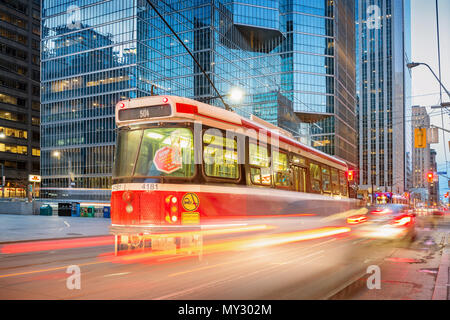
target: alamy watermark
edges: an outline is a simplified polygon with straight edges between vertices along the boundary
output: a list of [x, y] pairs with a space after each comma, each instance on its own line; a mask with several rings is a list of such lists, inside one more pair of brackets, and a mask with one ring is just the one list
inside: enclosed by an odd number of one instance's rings
[[379, 266], [375, 265], [369, 265], [366, 271], [367, 274], [371, 274], [368, 278], [366, 282], [367, 288], [370, 290], [377, 289], [381, 289], [381, 270]]
[[77, 265], [71, 265], [66, 269], [66, 273], [71, 274], [67, 279], [66, 281], [66, 285], [67, 289], [72, 290], [76, 289], [79, 290], [81, 289], [81, 271], [79, 266]]

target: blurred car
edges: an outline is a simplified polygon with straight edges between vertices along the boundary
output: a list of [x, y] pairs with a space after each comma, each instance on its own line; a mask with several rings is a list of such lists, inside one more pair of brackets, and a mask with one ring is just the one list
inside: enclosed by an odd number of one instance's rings
[[416, 222], [416, 215], [407, 205], [401, 204], [384, 204], [367, 207], [367, 212], [363, 215], [348, 217], [347, 219], [347, 223], [354, 226], [354, 232], [357, 236], [374, 239], [397, 240], [406, 240], [411, 242], [415, 240], [416, 234], [415, 228]]

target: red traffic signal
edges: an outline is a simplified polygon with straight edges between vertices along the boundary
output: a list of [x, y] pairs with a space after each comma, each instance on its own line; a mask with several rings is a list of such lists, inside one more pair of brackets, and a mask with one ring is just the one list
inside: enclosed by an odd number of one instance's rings
[[431, 183], [432, 182], [433, 182], [434, 175], [433, 172], [428, 172], [427, 175], [427, 181]]
[[347, 171], [347, 177], [348, 181], [353, 181], [354, 175], [354, 174], [352, 170], [348, 170], [350, 171]]
[[449, 192], [447, 192], [444, 196], [444, 198], [448, 198], [449, 196]]

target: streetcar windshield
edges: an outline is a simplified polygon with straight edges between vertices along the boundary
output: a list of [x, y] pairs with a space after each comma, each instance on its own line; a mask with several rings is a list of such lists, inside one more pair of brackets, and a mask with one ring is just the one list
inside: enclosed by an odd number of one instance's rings
[[186, 128], [150, 128], [152, 129], [127, 130], [119, 131], [115, 162], [114, 177], [157, 177], [161, 176], [182, 177], [191, 177], [195, 174], [193, 139], [193, 135], [191, 130]]

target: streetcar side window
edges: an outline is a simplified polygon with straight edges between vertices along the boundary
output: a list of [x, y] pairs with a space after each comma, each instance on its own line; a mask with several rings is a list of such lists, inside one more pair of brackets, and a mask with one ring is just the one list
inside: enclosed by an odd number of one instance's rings
[[290, 187], [290, 178], [288, 162], [288, 157], [286, 153], [284, 153], [277, 151], [273, 151], [272, 156], [273, 163], [274, 179], [275, 186], [287, 188], [288, 187]]
[[249, 159], [250, 171], [251, 183], [256, 184], [270, 186], [271, 184], [271, 179], [270, 160], [267, 146], [263, 146], [250, 142], [249, 145]]
[[322, 165], [321, 167], [322, 171], [322, 188], [323, 192], [328, 193], [332, 192], [331, 191], [331, 183], [330, 172], [329, 168]]
[[221, 131], [214, 129], [210, 129], [205, 132], [203, 136], [204, 150], [204, 171], [206, 176], [231, 179], [239, 179], [239, 170], [237, 148], [237, 143], [234, 139], [225, 138], [221, 135]]
[[313, 192], [317, 192], [320, 193], [321, 191], [321, 174], [320, 167], [318, 164], [310, 162], [310, 173], [311, 189]]
[[332, 189], [332, 193], [334, 194], [338, 194], [340, 193], [339, 182], [339, 178], [338, 171], [335, 169], [331, 169], [331, 175]]
[[339, 171], [340, 183], [340, 192], [342, 196], [346, 196], [348, 195], [347, 184], [347, 179], [344, 171]]

